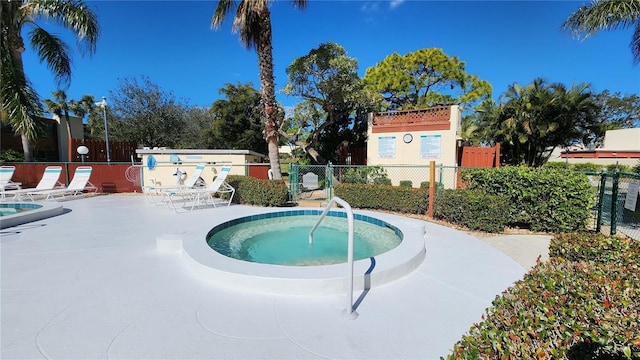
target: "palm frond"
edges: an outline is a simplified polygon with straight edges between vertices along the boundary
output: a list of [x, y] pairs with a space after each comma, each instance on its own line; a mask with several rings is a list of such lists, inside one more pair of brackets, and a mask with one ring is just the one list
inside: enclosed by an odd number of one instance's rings
[[639, 20], [635, 27], [630, 44], [630, 45], [632, 52], [633, 57], [634, 65], [636, 65], [640, 63], [640, 22]]
[[38, 135], [38, 131], [39, 117], [42, 113], [42, 108], [40, 104], [38, 95], [30, 84], [26, 81], [20, 81], [19, 77], [11, 76], [2, 76], [3, 80], [0, 91], [3, 95], [2, 100], [2, 110], [7, 116], [2, 120], [11, 125], [15, 133], [24, 135], [31, 140], [36, 139]]
[[236, 5], [234, 0], [219, 0], [215, 9], [214, 14], [212, 18], [211, 25], [212, 28], [217, 29], [220, 27], [223, 22], [225, 17], [229, 13], [234, 9]]
[[594, 35], [601, 30], [608, 30], [625, 29], [631, 27], [635, 28], [633, 36], [630, 44], [635, 65], [640, 62], [640, 0], [594, 0], [591, 5], [579, 7], [561, 26], [561, 30], [569, 31], [576, 37], [583, 40]]
[[95, 52], [98, 38], [100, 33], [99, 25], [97, 17], [95, 13], [89, 9], [87, 5], [81, 0], [69, 0], [65, 1], [53, 0], [40, 0], [29, 3], [33, 6], [29, 7], [31, 17], [42, 17], [70, 30], [77, 36], [79, 48], [83, 51], [92, 54]]
[[68, 85], [71, 79], [71, 59], [69, 56], [69, 47], [62, 39], [48, 32], [40, 27], [36, 27], [30, 31], [31, 45], [42, 61], [46, 62], [47, 66], [54, 74], [58, 85], [64, 84]]

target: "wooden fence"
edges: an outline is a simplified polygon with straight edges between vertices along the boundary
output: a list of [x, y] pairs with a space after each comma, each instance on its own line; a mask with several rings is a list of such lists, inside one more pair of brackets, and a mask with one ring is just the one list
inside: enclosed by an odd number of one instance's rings
[[[102, 140], [84, 139], [72, 139], [72, 149], [76, 150], [80, 146], [84, 145], [89, 149], [89, 153], [85, 157], [84, 161], [89, 162], [107, 162], [106, 149], [106, 141]], [[137, 142], [115, 141], [109, 141], [110, 162], [126, 162], [137, 161], [136, 152], [137, 146]], [[76, 152], [73, 155], [72, 162], [82, 162], [82, 156]]]
[[494, 147], [489, 148], [473, 147], [462, 147], [462, 154], [460, 162], [460, 166], [465, 167], [500, 167], [500, 145], [499, 143]]

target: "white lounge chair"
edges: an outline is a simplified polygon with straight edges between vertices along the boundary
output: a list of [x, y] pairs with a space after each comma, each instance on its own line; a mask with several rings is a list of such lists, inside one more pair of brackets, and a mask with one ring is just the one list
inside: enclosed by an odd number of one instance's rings
[[88, 166], [80, 166], [75, 169], [73, 178], [67, 187], [48, 190], [35, 190], [26, 194], [33, 199], [34, 196], [45, 196], [45, 200], [55, 199], [55, 195], [59, 195], [63, 198], [67, 195], [75, 196], [82, 193], [86, 190], [97, 192], [98, 187], [93, 184], [89, 181], [92, 171], [92, 167]]
[[16, 190], [21, 189], [21, 183], [12, 181], [12, 178], [15, 171], [15, 166], [0, 166], [0, 189], [2, 200], [5, 196], [5, 190]]
[[8, 195], [13, 195], [13, 200], [18, 201], [23, 201], [22, 195], [28, 197], [31, 201], [33, 198], [30, 194], [38, 191], [51, 190], [59, 186], [63, 185], [58, 181], [62, 171], [62, 166], [47, 166], [44, 171], [43, 176], [38, 184], [35, 188], [31, 188], [14, 190], [4, 192], [5, 196]]
[[[164, 203], [164, 192], [166, 191], [184, 189], [189, 189], [201, 187], [202, 182], [201, 177], [203, 172], [205, 168], [205, 164], [197, 164], [194, 171], [190, 177], [183, 184], [179, 185], [178, 184], [166, 186], [156, 185], [155, 179], [151, 178], [152, 185], [143, 187], [143, 192], [147, 198], [157, 205]], [[161, 199], [157, 201], [157, 195], [161, 195]]]
[[232, 165], [224, 165], [221, 169], [218, 175], [208, 187], [204, 188], [179, 189], [163, 191], [163, 195], [168, 199], [167, 206], [172, 209], [178, 212], [178, 208], [175, 205], [174, 198], [179, 197], [183, 200], [183, 209], [188, 200], [192, 202], [191, 211], [198, 205], [211, 203], [216, 208], [216, 202], [214, 198], [214, 194], [231, 194], [226, 206], [229, 206], [235, 193], [235, 189], [225, 181], [231, 169]]

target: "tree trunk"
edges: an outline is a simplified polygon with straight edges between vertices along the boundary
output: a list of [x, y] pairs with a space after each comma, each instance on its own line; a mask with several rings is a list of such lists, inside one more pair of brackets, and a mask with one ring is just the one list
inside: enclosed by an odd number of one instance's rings
[[326, 164], [326, 159], [323, 158], [314, 147], [310, 146], [308, 146], [303, 149], [319, 164], [324, 165]]
[[73, 158], [73, 154], [72, 139], [71, 130], [70, 119], [67, 111], [65, 109], [65, 119], [67, 123], [66, 125], [67, 129], [67, 134], [68, 138], [67, 143], [68, 147], [67, 151], [68, 151], [67, 161], [72, 163]]
[[24, 157], [24, 161], [27, 162], [31, 162], [35, 159], [33, 159], [33, 154], [32, 154], [30, 141], [26, 135], [22, 134], [21, 137], [23, 149]]
[[270, 16], [270, 12], [266, 6], [259, 12], [260, 35], [256, 45], [259, 63], [262, 98], [265, 120], [264, 136], [268, 144], [269, 157], [274, 179], [278, 180], [282, 179], [279, 157], [278, 144], [279, 137], [278, 132], [279, 127], [277, 118], [278, 110], [275, 98], [275, 86], [273, 72], [272, 41], [272, 34]]
[[[2, 21], [8, 27], [1, 29], [8, 32], [2, 36], [6, 36], [8, 41], [10, 54], [14, 68], [14, 74], [9, 76], [15, 76], [15, 81], [18, 87], [29, 87], [29, 84], [25, 76], [22, 58], [22, 54], [25, 50], [24, 46], [24, 42], [21, 35], [21, 27], [13, 16], [18, 16], [18, 9], [21, 3], [16, 1], [12, 2], [0, 1], [0, 5], [4, 9], [2, 13], [3, 18]], [[35, 121], [30, 116], [31, 114], [25, 115], [34, 104], [23, 104], [24, 101], [28, 102], [34, 99], [22, 99], [20, 105], [20, 110], [17, 115], [14, 108], [14, 113], [9, 115], [9, 122], [14, 129], [19, 128], [22, 143], [25, 163], [34, 161], [32, 152], [31, 139], [35, 137]], [[28, 95], [19, 90], [15, 89], [22, 96]], [[3, 110], [8, 111], [5, 107]], [[5, 68], [1, 70], [7, 71]], [[2, 76], [6, 75], [2, 72]], [[2, 106], [6, 105], [3, 102]], [[19, 116], [19, 119], [14, 118]], [[15, 93], [10, 95], [16, 95]]]
[[323, 165], [327, 163], [326, 159], [321, 156], [315, 148], [312, 143], [308, 144], [300, 141], [296, 141], [294, 137], [281, 130], [279, 133], [291, 143], [303, 149], [308, 155], [312, 157], [317, 164], [321, 164]]

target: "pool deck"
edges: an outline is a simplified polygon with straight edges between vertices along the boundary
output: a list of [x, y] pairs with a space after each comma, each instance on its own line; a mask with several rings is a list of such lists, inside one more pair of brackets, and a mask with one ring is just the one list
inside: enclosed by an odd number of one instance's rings
[[353, 321], [342, 318], [347, 294], [315, 296], [274, 295], [228, 288], [212, 279], [202, 279], [187, 266], [182, 252], [157, 250], [156, 237], [171, 234], [186, 239], [202, 239], [213, 226], [233, 218], [270, 211], [274, 209], [234, 205], [227, 207], [201, 209], [179, 214], [149, 203], [141, 196], [108, 195], [61, 202], [65, 210], [63, 215], [0, 230], [1, 272], [1, 334], [0, 359], [408, 359], [435, 359], [449, 354], [453, 345], [482, 315], [493, 299], [525, 274], [525, 268], [496, 247], [466, 233], [424, 221], [369, 211], [360, 212], [393, 223], [400, 222], [426, 226], [426, 258], [414, 272], [389, 284], [354, 293], [359, 317]]

